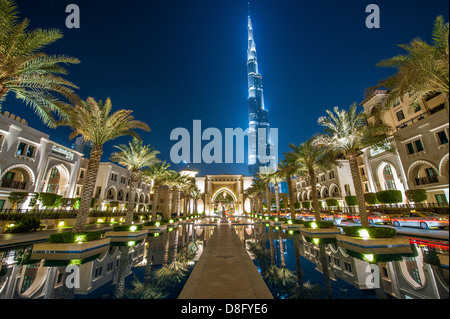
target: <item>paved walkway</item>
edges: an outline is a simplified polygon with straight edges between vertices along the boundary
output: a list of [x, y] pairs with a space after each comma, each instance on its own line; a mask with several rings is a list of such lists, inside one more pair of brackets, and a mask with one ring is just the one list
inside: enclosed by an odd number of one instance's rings
[[178, 299], [274, 299], [265, 283], [232, 226], [227, 223], [221, 223], [216, 227], [215, 231], [209, 240], [200, 258], [194, 268]]

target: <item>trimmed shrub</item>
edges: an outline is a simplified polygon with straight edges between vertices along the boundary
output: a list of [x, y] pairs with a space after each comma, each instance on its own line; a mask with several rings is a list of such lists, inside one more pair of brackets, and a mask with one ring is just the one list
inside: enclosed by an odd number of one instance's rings
[[338, 200], [333, 198], [329, 199], [326, 199], [326, 203], [327, 207], [337, 207], [338, 205]]
[[306, 222], [303, 220], [297, 219], [293, 219], [292, 222], [294, 224], [303, 224]]
[[365, 202], [370, 205], [380, 204], [379, 203], [376, 193], [365, 193], [364, 196]]
[[43, 192], [39, 194], [39, 199], [40, 199], [43, 206], [46, 207], [58, 207], [60, 204], [62, 197], [63, 196], [53, 193], [47, 193]]
[[308, 209], [311, 207], [311, 203], [308, 201], [304, 201], [301, 203], [303, 208]]
[[136, 230], [142, 230], [143, 226], [142, 224], [138, 225], [117, 225], [113, 227], [113, 231], [130, 231], [130, 227], [136, 227]]
[[359, 232], [361, 229], [365, 229], [368, 231], [370, 239], [371, 238], [392, 238], [396, 236], [397, 234], [396, 230], [394, 228], [386, 227], [371, 227], [365, 228], [361, 226], [351, 226], [347, 227], [343, 227], [343, 229], [344, 233], [350, 236], [355, 237], [360, 237]]
[[29, 215], [25, 215], [16, 220], [14, 226], [6, 228], [6, 232], [15, 233], [29, 232], [33, 232], [39, 229], [40, 227], [40, 219], [34, 216]]
[[145, 226], [156, 226], [156, 223], [161, 223], [157, 221], [149, 221], [147, 222], [146, 222], [142, 225]]
[[[174, 218], [172, 219], [162, 219], [160, 220], [161, 224], [170, 224], [170, 220], [174, 221], [173, 222], [174, 224], [176, 220]], [[191, 218], [195, 218], [197, 217], [196, 215], [192, 215]]]
[[424, 189], [410, 189], [405, 192], [406, 198], [407, 196], [408, 201], [416, 203], [419, 203], [424, 201], [427, 200], [427, 191]]
[[50, 234], [49, 238], [49, 242], [52, 243], [76, 243], [79, 241], [84, 242], [88, 242], [96, 240], [102, 238], [103, 233], [101, 232], [88, 232], [78, 233], [68, 232], [64, 232], [62, 233], [58, 233]]
[[294, 202], [294, 208], [296, 209], [300, 209], [301, 203], [299, 202]]
[[391, 204], [400, 203], [404, 200], [403, 199], [401, 191], [397, 190], [387, 190], [383, 191], [380, 191], [376, 193], [379, 202], [383, 204]]
[[345, 201], [348, 206], [357, 206], [358, 204], [357, 197], [353, 195], [347, 195], [349, 196], [345, 196]]
[[318, 229], [319, 228], [332, 228], [334, 227], [334, 223], [330, 221], [317, 221], [319, 222], [313, 221], [306, 221], [302, 224], [304, 224], [305, 228], [312, 228], [311, 225], [312, 223], [316, 223]]

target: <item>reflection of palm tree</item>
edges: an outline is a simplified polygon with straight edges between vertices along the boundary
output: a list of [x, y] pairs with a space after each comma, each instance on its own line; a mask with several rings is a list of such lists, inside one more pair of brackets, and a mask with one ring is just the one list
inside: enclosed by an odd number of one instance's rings
[[293, 272], [286, 268], [280, 267], [275, 266], [277, 265], [270, 265], [264, 272], [264, 278], [269, 286], [273, 287], [284, 288], [288, 288], [295, 283], [297, 279]]
[[298, 283], [301, 287], [303, 284], [303, 272], [301, 264], [299, 249], [299, 234], [294, 234], [293, 237], [294, 249], [294, 253], [296, 261], [297, 275]]
[[127, 297], [131, 299], [162, 299], [167, 298], [168, 294], [158, 287], [154, 285], [151, 285], [145, 281], [144, 283], [140, 282], [135, 276], [131, 284], [133, 287], [133, 289], [127, 290], [126, 293]]
[[329, 268], [328, 267], [327, 256], [325, 252], [325, 248], [324, 245], [319, 245], [319, 254], [320, 262], [322, 266], [322, 270], [325, 282], [326, 289], [329, 300], [333, 298], [332, 289], [331, 285]]
[[124, 286], [126, 274], [126, 270], [129, 263], [129, 255], [128, 257], [129, 247], [127, 246], [122, 246], [120, 247], [119, 248], [120, 252], [120, 256], [118, 273], [118, 277], [116, 286], [115, 291], [115, 296], [117, 299], [121, 299], [123, 297], [124, 293]]
[[297, 284], [291, 292], [289, 299], [321, 299], [323, 295], [323, 291], [319, 285], [311, 285], [309, 279], [306, 283], [302, 284]]

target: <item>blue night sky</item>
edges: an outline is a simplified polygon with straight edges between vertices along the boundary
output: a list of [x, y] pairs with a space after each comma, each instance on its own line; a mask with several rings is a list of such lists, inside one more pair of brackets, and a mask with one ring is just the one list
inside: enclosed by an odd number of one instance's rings
[[[111, 97], [114, 111], [120, 108], [133, 109], [135, 118], [146, 122], [151, 128], [151, 132], [139, 132], [145, 143], [150, 144], [161, 152], [160, 159], [170, 162], [170, 149], [176, 142], [169, 139], [171, 131], [180, 126], [192, 132], [193, 119], [202, 120], [202, 128], [215, 127], [224, 133], [226, 128], [248, 128], [246, 59], [247, 41], [247, 0], [174, 0], [170, 1], [64, 0], [17, 0], [22, 18], [27, 17], [31, 21], [30, 28], [60, 28], [65, 37], [46, 49], [47, 53], [67, 54], [81, 60], [80, 64], [70, 66], [67, 78], [79, 86], [78, 95], [84, 99], [91, 96], [98, 100]], [[366, 88], [375, 85], [379, 80], [392, 74], [395, 70], [375, 67], [380, 60], [405, 52], [397, 44], [407, 43], [417, 36], [429, 42], [435, 17], [442, 14], [448, 22], [449, 3], [445, 0], [418, 1], [414, 0], [352, 0], [344, 1], [252, 0], [250, 6], [258, 58], [259, 72], [263, 78], [265, 100], [271, 127], [279, 129], [279, 156], [289, 151], [288, 143], [300, 144], [323, 129], [317, 125], [317, 119], [334, 106], [346, 108], [353, 102], [362, 102]], [[69, 128], [48, 129], [29, 108], [9, 95], [2, 108], [28, 119], [29, 125], [50, 135], [50, 139], [70, 147]], [[248, 174], [247, 164], [190, 164], [188, 168], [199, 170], [199, 174]], [[65, 27], [66, 5], [76, 3], [81, 10], [81, 29], [69, 29]], [[381, 16], [381, 29], [369, 29], [365, 27], [366, 6], [371, 3], [379, 5]], [[128, 142], [131, 138], [125, 137], [106, 143], [102, 161], [108, 161], [114, 145]], [[173, 169], [181, 169], [187, 166], [171, 164]]]

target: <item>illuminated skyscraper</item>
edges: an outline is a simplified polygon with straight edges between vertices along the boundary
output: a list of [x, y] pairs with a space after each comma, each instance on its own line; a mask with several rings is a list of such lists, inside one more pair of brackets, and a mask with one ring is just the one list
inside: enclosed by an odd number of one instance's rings
[[252, 23], [249, 9], [248, 18], [248, 39], [247, 62], [248, 84], [248, 101], [249, 123], [249, 143], [248, 148], [249, 152], [248, 156], [249, 174], [254, 175], [259, 172], [259, 167], [263, 166], [267, 166], [271, 164], [277, 165], [271, 151], [273, 147], [270, 138], [270, 127], [268, 117], [268, 112], [264, 105], [262, 77], [258, 72], [258, 68], [256, 48], [253, 33]]

